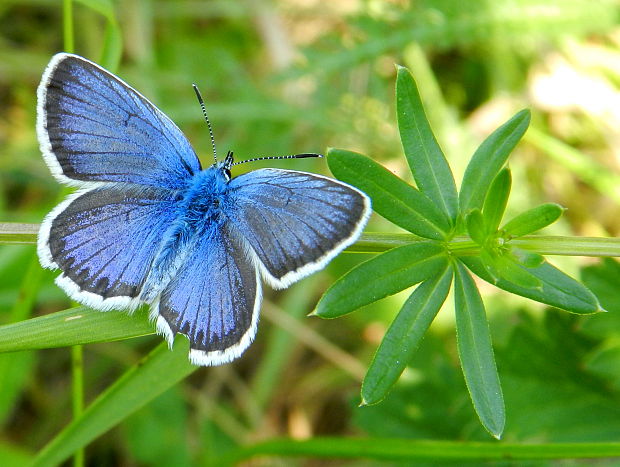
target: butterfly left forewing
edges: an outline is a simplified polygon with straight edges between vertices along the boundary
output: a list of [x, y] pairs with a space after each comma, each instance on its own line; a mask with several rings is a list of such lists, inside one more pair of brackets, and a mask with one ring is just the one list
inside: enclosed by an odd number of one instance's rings
[[257, 258], [265, 279], [275, 288], [282, 288], [322, 268], [337, 254], [357, 239], [365, 225], [371, 212], [370, 200], [365, 194], [351, 186], [326, 177], [302, 172], [277, 169], [261, 169], [244, 174], [232, 179], [229, 185], [230, 197], [227, 215], [231, 223], [247, 241]]
[[200, 169], [200, 164], [188, 141], [174, 123], [145, 98], [117, 77], [92, 62], [76, 55], [62, 53], [54, 56], [45, 71], [38, 89], [37, 132], [44, 158], [53, 173], [61, 182], [79, 187], [79, 191], [70, 196], [47, 216], [41, 226], [38, 239], [38, 251], [41, 264], [45, 267], [64, 271], [56, 281], [73, 299], [97, 309], [135, 307], [147, 291], [149, 296], [157, 295], [157, 291], [143, 289], [163, 287], [162, 283], [145, 285], [151, 265], [158, 254], [163, 236], [178, 216], [178, 193]]
[[117, 77], [95, 64], [77, 55], [61, 53], [54, 56], [45, 71], [38, 89], [37, 122], [37, 133], [42, 153], [53, 175], [63, 183], [81, 187], [90, 182], [123, 182], [177, 189], [183, 186], [189, 177], [200, 170], [198, 158], [185, 137], [175, 124], [143, 96]]

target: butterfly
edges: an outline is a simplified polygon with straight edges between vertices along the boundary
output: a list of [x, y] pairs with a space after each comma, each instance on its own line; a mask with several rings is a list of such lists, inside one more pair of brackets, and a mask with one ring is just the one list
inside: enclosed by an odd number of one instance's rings
[[37, 93], [37, 133], [43, 157], [54, 177], [61, 183], [78, 188], [45, 217], [39, 230], [37, 250], [42, 267], [62, 270], [55, 282], [74, 300], [97, 310], [127, 309], [131, 311], [143, 303], [150, 305], [150, 317], [171, 347], [176, 333], [186, 335], [190, 343], [189, 359], [193, 364], [206, 366], [227, 363], [240, 356], [255, 338], [262, 295], [262, 281], [279, 290], [318, 270], [359, 237], [371, 212], [370, 198], [354, 187], [323, 176], [297, 171], [267, 168], [232, 177], [233, 154], [229, 151], [225, 159], [203, 169], [193, 148], [178, 127], [147, 99], [116, 76], [96, 64], [77, 55], [61, 53], [53, 57], [44, 72]]

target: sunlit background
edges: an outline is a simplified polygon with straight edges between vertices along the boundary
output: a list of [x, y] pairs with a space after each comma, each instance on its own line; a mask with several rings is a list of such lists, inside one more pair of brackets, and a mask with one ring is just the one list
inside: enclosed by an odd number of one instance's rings
[[[523, 107], [532, 109], [532, 125], [510, 160], [514, 180], [508, 216], [543, 202], [557, 202], [568, 208], [561, 221], [544, 232], [559, 235], [617, 236], [620, 231], [620, 4], [611, 0], [503, 0], [472, 2], [453, 0], [321, 0], [243, 1], [85, 0], [75, 3], [75, 52], [110, 68], [169, 115], [188, 136], [205, 167], [213, 162], [209, 134], [191, 86], [195, 82], [204, 96], [220, 156], [233, 149], [238, 160], [263, 156], [326, 151], [331, 146], [364, 153], [411, 182], [397, 132], [394, 101], [395, 63], [408, 67], [417, 81], [433, 128], [450, 162], [458, 184], [471, 153], [489, 133]], [[200, 369], [89, 446], [86, 453], [93, 465], [185, 465], [201, 463], [241, 444], [277, 436], [303, 437], [360, 435], [463, 440], [489, 440], [472, 409], [459, 368], [450, 305], [443, 311], [392, 394], [382, 405], [358, 409], [360, 384], [372, 355], [403, 298], [394, 296], [334, 322], [305, 317], [332, 281], [366, 256], [344, 253], [324, 271], [280, 293], [267, 290], [257, 341], [237, 363], [218, 368]], [[577, 318], [483, 286], [507, 406], [507, 441], [606, 441], [620, 437], [620, 319], [613, 316]], [[35, 89], [49, 57], [63, 49], [62, 4], [49, 0], [3, 0], [0, 4], [0, 222], [38, 223], [64, 193], [43, 162], [35, 136]], [[70, 350], [56, 349], [0, 357], [0, 451], [19, 457], [38, 450], [70, 420]], [[30, 281], [37, 266], [34, 245], [0, 245], [0, 324], [66, 309], [71, 303], [53, 283], [54, 272]], [[128, 340], [85, 347], [87, 403], [162, 340], [159, 336]], [[257, 162], [236, 167], [236, 174], [268, 165], [328, 174], [325, 159]], [[590, 270], [595, 291], [618, 291], [618, 269]], [[576, 275], [594, 260], [551, 259]], [[14, 308], [19, 295], [36, 288], [33, 306]], [[395, 231], [396, 227], [374, 216], [368, 231]]]

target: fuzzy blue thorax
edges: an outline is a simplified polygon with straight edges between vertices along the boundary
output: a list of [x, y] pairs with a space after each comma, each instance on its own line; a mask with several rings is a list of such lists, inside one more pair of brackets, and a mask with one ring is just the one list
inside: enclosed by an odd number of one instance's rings
[[204, 233], [219, 225], [224, 221], [222, 213], [228, 199], [228, 189], [227, 185], [229, 180], [228, 173], [224, 162], [220, 162], [194, 175], [187, 189], [182, 193], [183, 199], [180, 206], [182, 213], [179, 220], [187, 228], [195, 232]]

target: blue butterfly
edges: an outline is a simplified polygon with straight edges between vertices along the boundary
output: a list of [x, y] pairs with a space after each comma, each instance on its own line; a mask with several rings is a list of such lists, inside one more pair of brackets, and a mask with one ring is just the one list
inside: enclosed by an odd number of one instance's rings
[[203, 171], [194, 150], [175, 124], [143, 96], [114, 75], [80, 56], [61, 53], [52, 58], [38, 87], [37, 133], [44, 159], [58, 182], [79, 188], [44, 218], [38, 237], [38, 254], [43, 267], [63, 270], [55, 282], [73, 299], [97, 310], [134, 309], [142, 303], [151, 304], [150, 318], [171, 346], [176, 333], [187, 335], [190, 343], [190, 360], [197, 365], [220, 365], [241, 356], [256, 334], [261, 298], [261, 279], [278, 290], [324, 267], [335, 256], [358, 238], [371, 212], [370, 200], [363, 192], [343, 183], [315, 174], [279, 169], [260, 169], [231, 178], [232, 154]]

